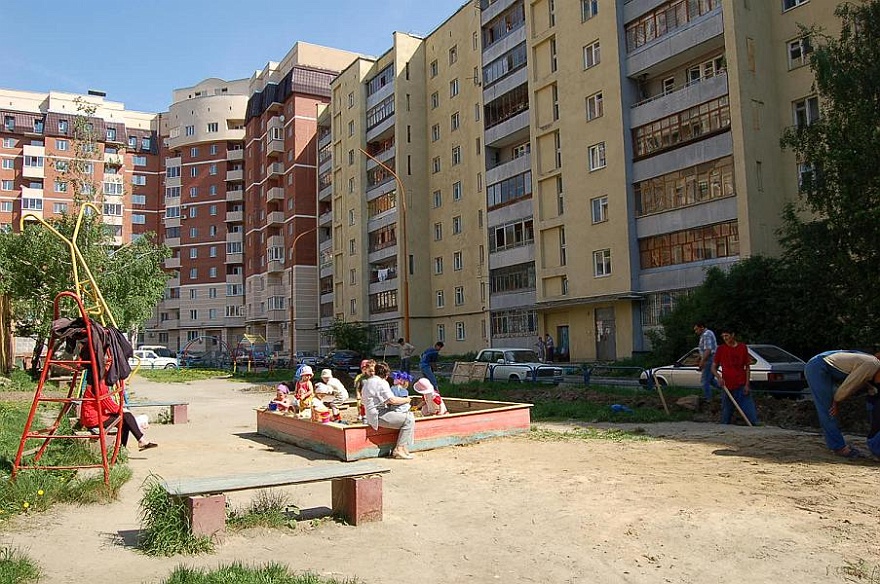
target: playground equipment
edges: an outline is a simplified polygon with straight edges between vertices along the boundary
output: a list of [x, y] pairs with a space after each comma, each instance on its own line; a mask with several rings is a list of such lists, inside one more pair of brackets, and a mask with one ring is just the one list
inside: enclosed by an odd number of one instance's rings
[[[92, 382], [97, 387], [104, 373], [98, 365], [98, 356], [90, 350], [88, 359], [72, 356], [68, 358], [55, 356], [60, 344], [54, 329], [49, 340], [47, 354], [12, 469], [13, 479], [21, 469], [60, 469], [103, 468], [105, 484], [109, 485], [110, 469], [116, 462], [121, 447], [122, 425], [122, 409], [109, 425], [99, 424], [96, 433], [74, 434], [58, 434], [64, 419], [75, 404], [94, 401], [100, 419], [105, 419], [100, 391], [93, 392], [93, 397], [83, 397], [86, 384]], [[101, 211], [93, 203], [83, 203], [79, 209], [72, 237], [68, 239], [40, 217], [29, 213], [22, 215], [21, 228], [30, 220], [38, 222], [66, 244], [70, 251], [74, 290], [59, 293], [53, 301], [53, 320], [76, 314], [83, 322], [88, 346], [93, 347], [92, 320], [97, 320], [104, 326], [111, 325], [115, 328], [116, 322], [77, 244], [83, 220], [89, 210], [100, 217]], [[40, 464], [52, 440], [97, 440], [100, 446], [101, 462], [96, 464], [68, 465], [64, 466]], [[50, 397], [45, 394], [47, 379], [54, 366], [71, 374], [66, 395], [62, 397]], [[61, 403], [61, 408], [53, 422], [44, 428], [37, 429], [38, 409], [41, 403]], [[108, 392], [119, 403], [123, 403], [125, 394], [125, 381], [120, 379]], [[117, 429], [112, 445], [108, 446], [109, 430]], [[35, 441], [39, 446], [25, 450], [29, 441]], [[85, 274], [85, 279], [81, 279], [80, 270]]]
[[268, 363], [268, 344], [266, 340], [262, 335], [243, 334], [232, 355], [233, 361], [233, 373], [235, 373], [240, 365], [246, 365], [248, 373], [261, 362]]

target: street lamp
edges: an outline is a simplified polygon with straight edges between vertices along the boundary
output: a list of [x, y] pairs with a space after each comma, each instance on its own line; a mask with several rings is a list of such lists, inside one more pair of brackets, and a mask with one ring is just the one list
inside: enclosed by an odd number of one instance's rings
[[402, 270], [403, 276], [402, 288], [403, 326], [403, 336], [409, 343], [410, 339], [409, 296], [409, 261], [406, 228], [406, 194], [403, 182], [393, 170], [360, 147], [359, 149], [364, 155], [378, 164], [393, 176], [400, 192], [400, 223], [401, 247], [404, 265]]
[[291, 246], [291, 254], [295, 263], [291, 265], [290, 276], [291, 301], [290, 306], [290, 318], [291, 320], [289, 334], [291, 356], [296, 349], [295, 345], [296, 331], [295, 321], [296, 319], [296, 302], [294, 300], [295, 289], [294, 288], [294, 275], [296, 256], [296, 247], [299, 240], [304, 236], [317, 230], [317, 225], [298, 234], [293, 240]]

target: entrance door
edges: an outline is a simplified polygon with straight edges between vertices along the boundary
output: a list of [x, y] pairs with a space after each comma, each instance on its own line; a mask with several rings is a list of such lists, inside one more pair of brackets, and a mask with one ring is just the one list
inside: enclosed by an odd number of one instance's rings
[[556, 347], [557, 355], [556, 360], [561, 361], [568, 362], [570, 359], [569, 325], [564, 325], [562, 326], [557, 326], [556, 333]]
[[602, 361], [612, 361], [616, 359], [616, 336], [614, 314], [614, 308], [598, 308], [595, 310], [596, 344], [597, 360]]

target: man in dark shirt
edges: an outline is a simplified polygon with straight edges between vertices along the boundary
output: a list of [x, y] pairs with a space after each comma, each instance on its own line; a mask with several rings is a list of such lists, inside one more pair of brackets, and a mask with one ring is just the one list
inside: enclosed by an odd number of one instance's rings
[[436, 389], [439, 388], [437, 379], [434, 373], [434, 369], [439, 359], [439, 352], [444, 347], [444, 343], [442, 341], [438, 341], [434, 346], [427, 349], [421, 354], [420, 363], [420, 368], [422, 375], [428, 379]]

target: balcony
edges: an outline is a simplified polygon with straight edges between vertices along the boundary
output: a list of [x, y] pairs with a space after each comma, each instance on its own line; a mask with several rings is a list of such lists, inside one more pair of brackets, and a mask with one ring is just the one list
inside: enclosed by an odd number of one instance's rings
[[226, 192], [226, 202], [236, 202], [243, 201], [243, 189], [239, 187], [240, 188], [228, 189]]
[[223, 264], [243, 264], [243, 253], [227, 253]]
[[525, 155], [509, 160], [494, 167], [486, 171], [486, 184], [491, 185], [500, 182], [505, 179], [519, 175], [531, 169], [531, 157], [529, 153]]
[[33, 199], [42, 199], [44, 195], [44, 189], [40, 188], [22, 187], [22, 198]]
[[164, 182], [164, 187], [178, 187], [178, 188], [182, 186], [181, 177], [178, 176], [174, 177], [167, 177], [166, 175]]
[[268, 237], [266, 243], [267, 249], [274, 248], [283, 248], [285, 243], [283, 235], [273, 235]]
[[169, 247], [172, 248], [180, 247], [181, 241], [179, 237], [169, 237], [164, 240], [164, 244]]
[[290, 314], [289, 310], [283, 309], [268, 309], [267, 312], [267, 317], [269, 321], [280, 322], [285, 322], [289, 320]]
[[226, 178], [225, 180], [230, 182], [243, 181], [244, 177], [244, 173], [243, 169], [236, 169], [232, 170], [228, 170], [226, 174]]
[[174, 297], [167, 297], [163, 300], [162, 305], [165, 309], [179, 309], [180, 305], [180, 296]]
[[273, 187], [267, 190], [266, 197], [267, 202], [278, 201], [284, 201], [284, 187]]
[[170, 258], [166, 258], [164, 261], [164, 269], [180, 269], [181, 263], [180, 257], [174, 257]]
[[237, 223], [243, 221], [243, 211], [227, 211], [226, 215], [225, 222], [230, 223]]
[[632, 79], [644, 74], [650, 75], [683, 64], [705, 52], [712, 41], [716, 38], [716, 44], [723, 43], [724, 26], [722, 10], [719, 8], [701, 16], [681, 27], [658, 38], [631, 52], [626, 58], [626, 75]]
[[105, 152], [103, 159], [105, 166], [120, 168], [123, 164], [123, 159], [121, 155], [117, 154], [110, 154]]
[[266, 172], [267, 178], [281, 178], [284, 173], [284, 164], [281, 162], [275, 162], [266, 166]]
[[284, 271], [284, 264], [282, 260], [271, 260], [267, 262], [267, 273], [276, 273]]
[[175, 318], [173, 319], [168, 319], [160, 322], [160, 330], [174, 330], [179, 328], [180, 324], [179, 319]]
[[243, 232], [227, 232], [226, 237], [226, 243], [243, 243]]
[[175, 227], [179, 228], [181, 225], [181, 216], [170, 217], [166, 216], [163, 218], [163, 222], [166, 228], [175, 228]]
[[285, 221], [284, 212], [280, 211], [274, 211], [267, 214], [266, 224], [270, 226], [283, 226]]
[[239, 149], [227, 150], [226, 160], [229, 162], [243, 161], [244, 157], [244, 148], [237, 148]]
[[285, 150], [284, 145], [284, 141], [281, 139], [272, 139], [268, 140], [267, 147], [267, 156], [274, 156], [278, 155], [283, 156]]
[[524, 109], [519, 113], [485, 130], [484, 137], [486, 147], [498, 147], [503, 143], [504, 139], [515, 133], [522, 131], [526, 136], [529, 128], [530, 113], [528, 109], [528, 104], [523, 104]]
[[319, 215], [318, 222], [319, 226], [327, 226], [329, 227], [332, 223], [332, 211], [328, 211]]
[[641, 126], [653, 121], [664, 118], [673, 114], [723, 96], [728, 94], [728, 83], [726, 71], [721, 71], [713, 76], [699, 79], [673, 92], [663, 95], [659, 95], [635, 105], [632, 109], [630, 121], [633, 128]]

